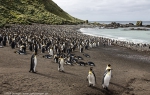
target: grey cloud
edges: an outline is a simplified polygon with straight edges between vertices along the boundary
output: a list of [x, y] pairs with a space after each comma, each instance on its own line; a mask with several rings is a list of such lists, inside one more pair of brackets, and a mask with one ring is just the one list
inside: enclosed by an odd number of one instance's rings
[[150, 16], [150, 0], [52, 0], [55, 2], [63, 9], [67, 12], [73, 16], [74, 16], [81, 19], [98, 20], [112, 20], [110, 21], [117, 20], [139, 20], [137, 19], [146, 20], [150, 20], [148, 17], [149, 14]]

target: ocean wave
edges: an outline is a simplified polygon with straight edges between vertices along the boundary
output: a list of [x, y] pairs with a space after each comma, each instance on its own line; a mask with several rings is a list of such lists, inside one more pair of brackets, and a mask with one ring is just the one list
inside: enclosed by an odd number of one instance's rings
[[150, 42], [150, 38], [148, 34], [149, 34], [149, 31], [145, 31], [139, 32], [138, 30], [138, 32], [130, 30], [128, 32], [124, 31], [121, 29], [108, 29], [110, 30], [106, 29], [90, 28], [81, 28], [80, 31], [81, 32], [84, 34], [98, 37], [109, 38], [109, 39], [121, 41], [132, 42], [136, 44], [140, 43], [149, 44]]

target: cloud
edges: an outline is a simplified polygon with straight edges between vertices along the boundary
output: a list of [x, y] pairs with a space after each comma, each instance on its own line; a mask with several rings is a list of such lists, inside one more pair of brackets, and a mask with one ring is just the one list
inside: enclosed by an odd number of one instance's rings
[[149, 17], [150, 15], [150, 0], [52, 0], [65, 11], [72, 15], [72, 16], [85, 20], [85, 19], [92, 20], [114, 21], [118, 20], [122, 21], [127, 20], [145, 20], [150, 21]]

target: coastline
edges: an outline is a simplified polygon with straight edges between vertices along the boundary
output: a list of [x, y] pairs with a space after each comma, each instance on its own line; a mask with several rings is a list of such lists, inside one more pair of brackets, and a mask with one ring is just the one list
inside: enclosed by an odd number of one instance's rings
[[[104, 24], [102, 23], [107, 24], [111, 24], [109, 23], [114, 22], [122, 24], [126, 24], [133, 23], [135, 26], [137, 21], [90, 21], [88, 22], [94, 23], [95, 22], [100, 23]], [[143, 23], [141, 24], [146, 25], [150, 25], [150, 21], [142, 21]]]
[[[143, 42], [130, 41], [133, 39], [120, 40], [116, 38], [118, 37], [115, 38], [111, 37], [113, 38], [109, 37], [106, 37], [108, 36], [104, 37], [100, 36], [100, 34], [97, 34], [96, 36], [97, 31], [96, 33], [92, 35], [92, 32], [91, 34], [89, 33], [93, 31], [94, 31], [94, 29], [92, 30], [88, 30], [86, 31], [90, 31], [90, 32], [85, 32], [86, 30], [87, 29], [81, 28], [83, 29], [79, 31], [83, 31], [83, 35], [85, 33], [86, 35], [95, 36], [95, 37], [99, 37], [102, 43], [109, 46], [113, 45], [117, 45], [117, 46], [129, 48], [129, 49], [139, 51], [149, 52], [150, 50], [150, 45], [147, 40], [147, 42], [145, 42], [141, 43]], [[96, 26], [95, 28], [99, 27], [100, 26]], [[132, 27], [131, 27], [131, 28], [135, 29]], [[139, 39], [138, 39], [138, 40], [142, 41]], [[125, 27], [124, 29], [126, 29]], [[104, 29], [103, 31], [105, 31]]]
[[[43, 54], [39, 49], [38, 58], [38, 66], [37, 64], [38, 74], [33, 74], [28, 72], [30, 64], [30, 58], [32, 53], [27, 48], [27, 55], [18, 55], [13, 52], [19, 49], [19, 48], [12, 50], [8, 44], [5, 48], [0, 48], [1, 55], [0, 56], [1, 63], [0, 61], [0, 85], [1, 83], [0, 90], [1, 94], [6, 94], [7, 92], [16, 93], [48, 93], [48, 95], [86, 95], [126, 95], [130, 94], [135, 95], [142, 95], [140, 94], [149, 95], [150, 93], [150, 68], [149, 70], [150, 64], [150, 53], [148, 52], [133, 51], [133, 50], [118, 46], [114, 45], [107, 45], [104, 47], [103, 41], [100, 40], [100, 38], [86, 35], [81, 33], [76, 30], [82, 27], [90, 27], [88, 26], [54, 26], [44, 25], [38, 26], [30, 26], [24, 28], [18, 27], [22, 30], [29, 27], [33, 29], [31, 32], [37, 32], [43, 29], [47, 32], [46, 28], [49, 27], [50, 31], [54, 36], [54, 38], [57, 37], [57, 34], [63, 35], [66, 34], [66, 37], [70, 37], [68, 39], [76, 38], [77, 39], [90, 39], [96, 42], [100, 41], [100, 45], [96, 47], [89, 48], [88, 50], [84, 50], [84, 52], [80, 53], [78, 48], [72, 53], [82, 56], [85, 62], [92, 61], [97, 65], [93, 68], [97, 77], [97, 83], [95, 88], [87, 87], [88, 83], [87, 83], [86, 79], [90, 66], [81, 66], [75, 65], [73, 66], [65, 65], [65, 74], [57, 71], [58, 64], [54, 63], [53, 59], [46, 59], [41, 57], [49, 52]], [[113, 76], [109, 88], [110, 91], [107, 91], [102, 88], [101, 83], [102, 77], [107, 64], [111, 64], [113, 69]], [[87, 58], [83, 56], [83, 53], [88, 53], [91, 57]], [[41, 27], [37, 29], [37, 27]]]

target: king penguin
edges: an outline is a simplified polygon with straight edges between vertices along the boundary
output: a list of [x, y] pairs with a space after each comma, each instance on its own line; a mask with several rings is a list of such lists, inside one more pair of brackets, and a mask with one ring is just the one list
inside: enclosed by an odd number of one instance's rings
[[65, 62], [63, 57], [62, 56], [59, 58], [59, 62], [58, 71], [60, 71], [64, 72], [64, 64]]
[[31, 61], [30, 68], [29, 72], [33, 72], [34, 74], [34, 60], [35, 52], [31, 57]]
[[92, 67], [91, 67], [88, 74], [87, 79], [89, 83], [89, 86], [95, 86], [96, 81], [96, 77]]
[[106, 73], [109, 68], [110, 70], [111, 75], [113, 74], [111, 72], [112, 68], [111, 70], [111, 65], [109, 63], [106, 67], [104, 74]]
[[11, 48], [14, 49], [15, 47], [15, 39], [13, 39], [13, 41], [11, 43]]
[[42, 45], [42, 48], [41, 53], [45, 53], [45, 45]]
[[52, 56], [53, 56], [53, 49], [51, 47], [50, 50], [49, 54]]
[[103, 77], [102, 86], [104, 89], [108, 90], [109, 83], [111, 78], [111, 68], [109, 67], [105, 72]]
[[34, 60], [34, 72], [36, 72], [37, 61], [37, 57], [35, 53]]

